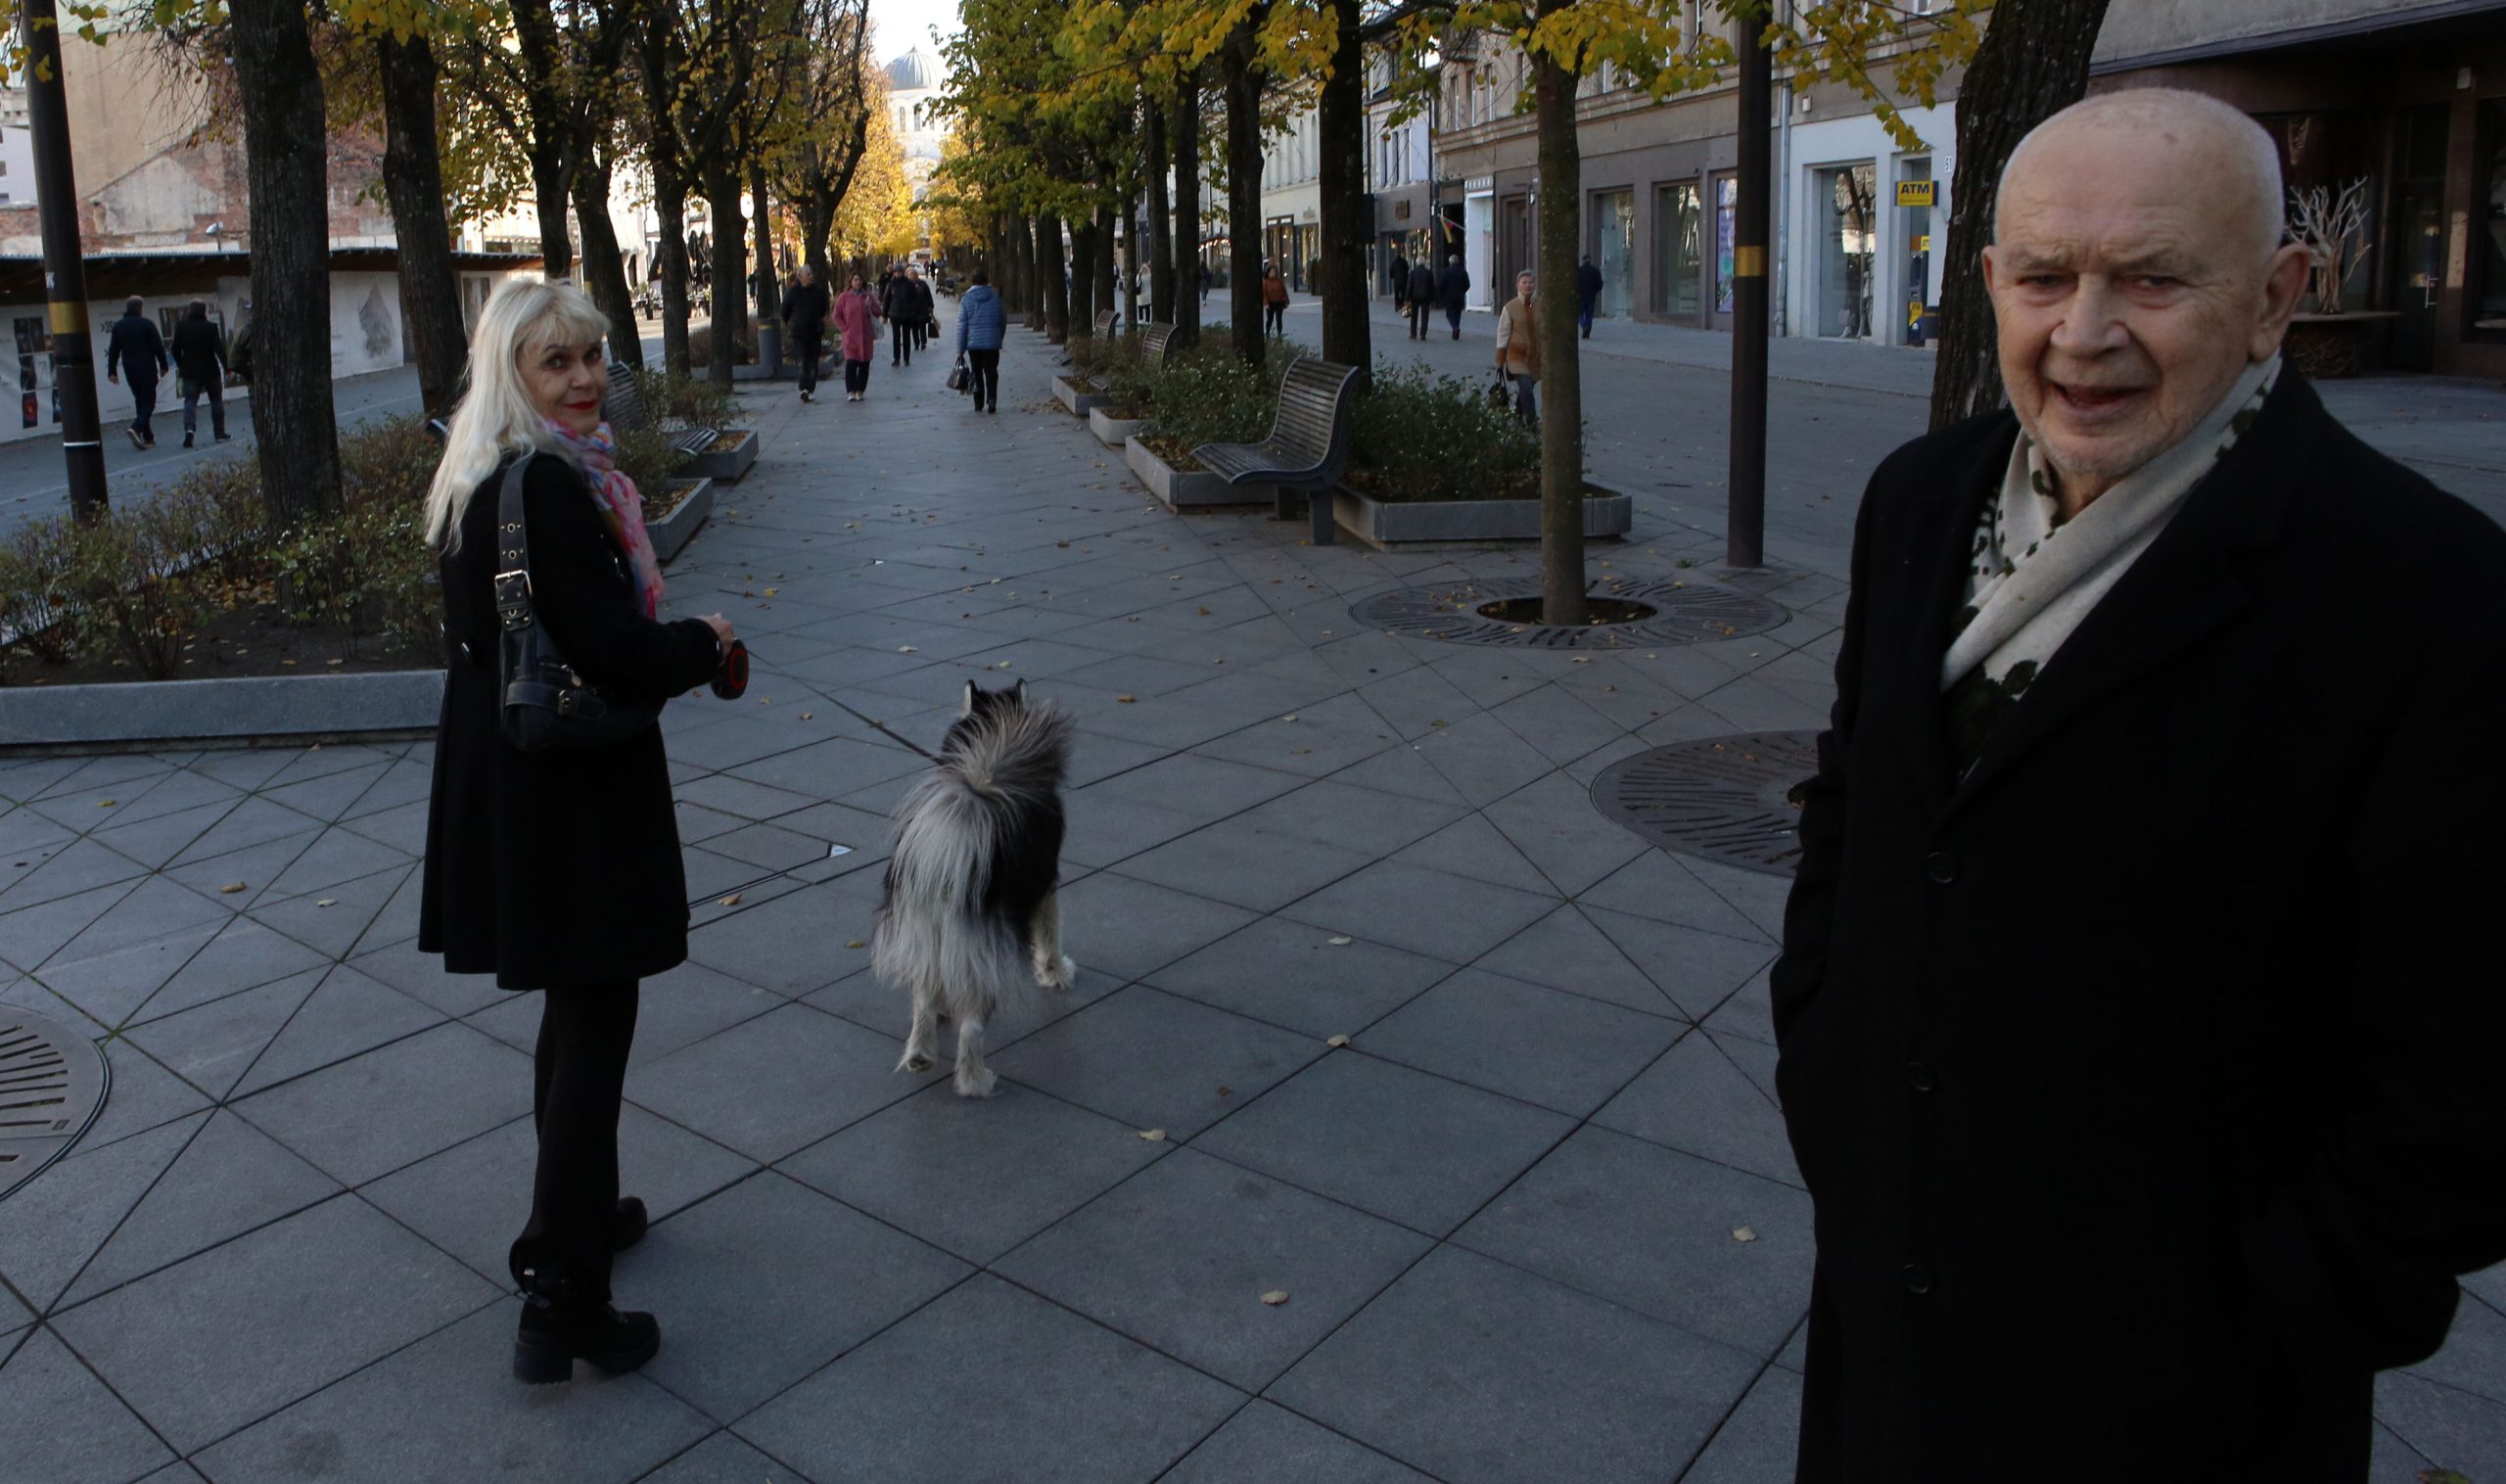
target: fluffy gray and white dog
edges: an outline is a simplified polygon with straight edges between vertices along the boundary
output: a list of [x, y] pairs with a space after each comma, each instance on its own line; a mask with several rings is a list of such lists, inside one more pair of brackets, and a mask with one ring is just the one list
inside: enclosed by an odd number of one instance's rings
[[911, 1023], [898, 1070], [920, 1073], [933, 1066], [937, 1018], [957, 1021], [954, 1090], [960, 1096], [990, 1096], [997, 1079], [982, 1059], [985, 1029], [998, 1013], [1021, 1006], [1033, 986], [1064, 992], [1077, 970], [1061, 951], [1056, 882], [1065, 818], [1059, 794], [1072, 742], [1073, 720], [1057, 706], [1031, 704], [1024, 680], [1003, 691], [987, 691], [968, 681], [959, 717], [944, 739], [935, 767], [909, 790], [896, 810], [898, 832], [872, 944], [874, 970], [911, 995]]

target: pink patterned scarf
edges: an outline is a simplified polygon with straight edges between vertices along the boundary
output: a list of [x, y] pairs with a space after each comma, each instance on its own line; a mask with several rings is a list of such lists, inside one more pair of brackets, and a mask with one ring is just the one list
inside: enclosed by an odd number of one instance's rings
[[640, 494], [632, 481], [616, 469], [614, 433], [605, 421], [587, 438], [552, 420], [546, 420], [546, 429], [591, 474], [591, 494], [614, 538], [629, 560], [647, 617], [657, 617], [666, 590], [643, 519]]

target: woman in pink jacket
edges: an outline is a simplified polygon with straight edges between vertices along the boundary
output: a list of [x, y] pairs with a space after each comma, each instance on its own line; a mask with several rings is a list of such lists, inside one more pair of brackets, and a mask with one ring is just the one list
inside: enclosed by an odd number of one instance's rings
[[852, 276], [850, 288], [836, 298], [829, 316], [841, 336], [841, 351], [845, 364], [845, 385], [849, 401], [864, 399], [878, 336], [875, 321], [883, 316], [875, 299], [867, 292], [863, 277], [858, 273]]

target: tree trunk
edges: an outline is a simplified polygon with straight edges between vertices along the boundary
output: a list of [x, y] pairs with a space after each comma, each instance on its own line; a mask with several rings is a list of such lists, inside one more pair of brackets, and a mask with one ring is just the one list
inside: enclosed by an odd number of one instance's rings
[[332, 380], [327, 197], [327, 122], [321, 78], [311, 46], [304, 0], [231, 0], [234, 66], [244, 113], [254, 322], [255, 379], [250, 399], [264, 497], [273, 529], [341, 508], [341, 473]]
[[1095, 312], [1113, 311], [1119, 315], [1123, 311], [1118, 296], [1118, 262], [1116, 249], [1115, 212], [1110, 205], [1100, 204], [1096, 209], [1094, 222], [1095, 252], [1093, 261], [1093, 307]]
[[1045, 218], [1026, 216], [1022, 212], [1022, 240], [1027, 258], [1027, 271], [1032, 289], [1027, 317], [1028, 328], [1050, 335], [1047, 301], [1049, 296], [1049, 280], [1044, 270]]
[[656, 160], [653, 165], [654, 204], [659, 226], [659, 265], [662, 288], [664, 366], [672, 375], [686, 376], [691, 371], [689, 288], [690, 266], [686, 250], [687, 233], [685, 219], [686, 183], [682, 175]]
[[709, 339], [711, 380], [731, 383], [746, 294], [743, 263], [744, 248], [737, 177], [729, 163], [720, 163], [709, 170], [706, 188], [712, 222], [712, 308]]
[[1046, 333], [1051, 344], [1066, 344], [1073, 333], [1071, 288], [1063, 255], [1061, 219], [1056, 216], [1044, 215], [1038, 218], [1037, 257], [1044, 295], [1044, 307]]
[[640, 331], [626, 278], [623, 255], [608, 209], [611, 180], [611, 163], [588, 154], [574, 178], [575, 208], [582, 238], [580, 276], [583, 286], [610, 322], [608, 357], [640, 370], [643, 365]]
[[757, 280], [756, 309], [760, 324], [777, 319], [780, 307], [778, 270], [773, 249], [772, 227], [763, 164], [752, 162], [750, 169], [750, 187], [755, 237], [755, 256]]
[[1097, 230], [1092, 218], [1081, 217], [1072, 219], [1067, 294], [1069, 299], [1067, 334], [1071, 339], [1093, 338], [1096, 285], [1095, 264], [1098, 250]]
[[1032, 230], [1024, 213], [1006, 213], [1002, 226], [1003, 253], [998, 261], [1005, 311], [1014, 310], [1031, 323], [1038, 301], [1035, 283]]
[[827, 258], [828, 244], [838, 202], [833, 195], [814, 192], [799, 205], [804, 260], [812, 266], [819, 284], [831, 283], [831, 268]]
[[2005, 397], [1997, 358], [1997, 330], [1982, 275], [1982, 249], [1990, 242], [1999, 177], [2018, 142], [2039, 122], [2083, 97], [2091, 55], [2108, 8], [2108, 0], [2000, 0], [1964, 80], [1957, 103], [1957, 153], [1942, 276], [1940, 323], [1929, 420], [1935, 428], [2000, 407]]
[[1322, 286], [1322, 352], [1324, 360], [1359, 368], [1361, 391], [1369, 378], [1371, 359], [1366, 245], [1372, 234], [1372, 215], [1365, 182], [1365, 133], [1364, 65], [1359, 0], [1330, 0], [1328, 11], [1337, 24], [1330, 74], [1322, 82], [1318, 107], [1320, 214], [1323, 270]]
[[1136, 324], [1140, 318], [1140, 292], [1146, 276], [1137, 199], [1127, 198], [1121, 211], [1120, 254], [1117, 258], [1119, 278], [1119, 297], [1126, 326]]
[[516, 43], [526, 76], [526, 117], [530, 135], [525, 151], [533, 177], [535, 209], [544, 261], [544, 276], [552, 280], [572, 277], [575, 255], [566, 218], [577, 164], [570, 146], [576, 121], [561, 92], [561, 43], [548, 0], [516, 0], [512, 6]]
[[1255, 68], [1252, 22], [1239, 25], [1222, 48], [1222, 82], [1226, 97], [1230, 282], [1230, 342], [1236, 353], [1254, 368], [1262, 367], [1265, 357], [1261, 265], [1261, 185], [1263, 170], [1260, 107], [1264, 79]]
[[1145, 98], [1142, 154], [1147, 172], [1147, 258], [1150, 287], [1150, 320], [1169, 325], [1176, 324], [1175, 248], [1168, 186], [1168, 155], [1164, 108], [1155, 98]]
[[399, 292], [404, 329], [415, 353], [423, 406], [430, 417], [448, 418], [460, 394], [466, 344], [457, 278], [452, 260], [440, 161], [435, 101], [438, 71], [432, 48], [423, 33], [398, 41], [387, 31], [378, 44], [387, 141], [381, 168], [397, 240]]
[[1184, 77], [1170, 123], [1173, 136], [1174, 177], [1174, 234], [1179, 280], [1175, 321], [1178, 337], [1186, 347], [1198, 341], [1201, 305], [1199, 279], [1203, 261], [1200, 217], [1200, 90], [1197, 75]]
[[1540, 204], [1538, 225], [1540, 257], [1535, 295], [1541, 376], [1538, 389], [1542, 449], [1542, 575], [1544, 621], [1551, 625], [1581, 625], [1586, 617], [1583, 536], [1583, 444], [1577, 326], [1574, 314], [1580, 219], [1580, 150], [1576, 125], [1576, 75], [1551, 58], [1535, 58]]

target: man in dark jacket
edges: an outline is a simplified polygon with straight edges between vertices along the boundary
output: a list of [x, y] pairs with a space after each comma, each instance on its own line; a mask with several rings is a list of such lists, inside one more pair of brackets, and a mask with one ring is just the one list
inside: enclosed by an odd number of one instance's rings
[[1411, 267], [1407, 293], [1407, 303], [1410, 338], [1421, 340], [1426, 338], [1430, 318], [1437, 295], [1437, 276], [1431, 264], [1423, 258]]
[[1406, 314], [1408, 302], [1408, 289], [1411, 265], [1405, 255], [1397, 251], [1390, 264], [1388, 276], [1390, 290], [1397, 317]]
[[[2192, 94], [2124, 90], [2066, 109], [2021, 143], [2005, 171], [1985, 270], [2012, 409], [1934, 432], [1893, 454], [1874, 476], [1859, 518], [1833, 718], [1800, 815], [1801, 858], [1772, 985], [1780, 1100], [1817, 1221], [1797, 1478], [1925, 1484], [2026, 1478], [2145, 1484], [2358, 1484], [2367, 1478], [2375, 1371], [2426, 1358], [2446, 1336], [2461, 1275], [2506, 1259], [2506, 1013], [2493, 932], [2506, 888], [2506, 788], [2494, 767], [2431, 762], [2494, 757], [2506, 728], [2506, 533], [2341, 429], [2279, 351], [2308, 262], [2280, 241], [2279, 169], [2270, 137], [2228, 106]], [[2331, 571], [2389, 573], [2408, 589], [2408, 634], [2361, 623], [2324, 590]]]
[[930, 335], [936, 319], [936, 300], [931, 283], [920, 273], [919, 267], [908, 266], [907, 280], [915, 296], [918, 309], [914, 325], [913, 346], [918, 349], [927, 348]]
[[892, 366], [909, 364], [914, 345], [914, 327], [921, 313], [921, 302], [918, 291], [905, 271], [893, 271], [886, 280], [880, 296], [880, 309], [892, 327]]
[[198, 401], [205, 394], [209, 404], [214, 441], [228, 441], [222, 402], [222, 384], [227, 370], [223, 340], [216, 324], [209, 318], [206, 301], [192, 300], [173, 337], [171, 355], [180, 383], [184, 447], [195, 446]]
[[1578, 317], [1582, 338], [1591, 338], [1599, 297], [1603, 287], [1603, 278], [1588, 253], [1583, 255], [1579, 264], [1577, 284]]
[[779, 313], [792, 338], [799, 360], [799, 395], [804, 402], [812, 401], [819, 360], [823, 351], [823, 337], [830, 301], [825, 287], [817, 283], [814, 268], [806, 261], [796, 269], [795, 283], [787, 290]]
[[1461, 321], [1470, 285], [1470, 280], [1460, 254], [1452, 254], [1438, 278], [1437, 287], [1443, 302], [1454, 340], [1459, 341]]
[[109, 335], [107, 361], [109, 381], [118, 384], [126, 370], [134, 402], [134, 419], [127, 432], [134, 446], [143, 450], [154, 446], [152, 420], [159, 379], [171, 363], [161, 332], [145, 311], [144, 301], [136, 295], [127, 300], [124, 315], [115, 322]]

